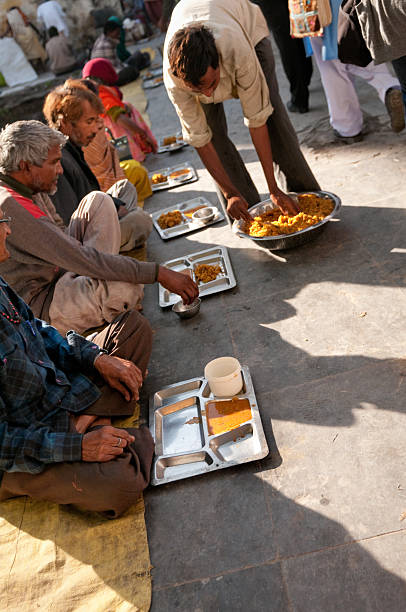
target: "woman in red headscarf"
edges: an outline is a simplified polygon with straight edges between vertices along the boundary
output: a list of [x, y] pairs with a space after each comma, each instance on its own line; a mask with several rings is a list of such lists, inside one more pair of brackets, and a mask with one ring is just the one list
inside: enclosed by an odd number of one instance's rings
[[90, 78], [100, 83], [99, 94], [105, 109], [103, 117], [105, 125], [111, 132], [115, 138], [127, 136], [132, 156], [136, 161], [143, 161], [148, 153], [157, 152], [157, 143], [150, 129], [143, 119], [141, 115], [133, 105], [123, 102], [123, 94], [116, 85], [118, 77], [117, 73], [109, 60], [102, 58], [95, 58], [86, 63], [82, 72], [83, 78]]

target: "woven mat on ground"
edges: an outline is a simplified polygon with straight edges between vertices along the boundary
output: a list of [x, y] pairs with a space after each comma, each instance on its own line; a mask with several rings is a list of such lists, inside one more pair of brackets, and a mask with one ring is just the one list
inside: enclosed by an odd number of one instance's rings
[[[83, 612], [87, 611], [110, 612], [149, 611], [151, 599], [150, 562], [142, 499], [122, 517], [115, 520], [104, 519], [93, 513], [82, 513], [71, 508], [21, 497], [0, 503], [0, 609], [9, 612], [31, 612], [35, 610], [58, 612]], [[137, 415], [130, 419], [113, 423], [118, 426], [134, 426]]]
[[[142, 84], [142, 75], [150, 69], [146, 69], [141, 72], [141, 76], [135, 81], [120, 87], [123, 94], [123, 101], [130, 103], [140, 112], [147, 124], [151, 127], [149, 116], [146, 112], [148, 103]], [[151, 57], [151, 62], [152, 64], [156, 54], [156, 51], [150, 47], [140, 49], [143, 52], [148, 52]]]

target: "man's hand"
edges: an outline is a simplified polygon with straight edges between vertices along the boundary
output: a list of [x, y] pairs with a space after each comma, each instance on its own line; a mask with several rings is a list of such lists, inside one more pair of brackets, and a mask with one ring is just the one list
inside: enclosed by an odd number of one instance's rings
[[123, 218], [125, 216], [129, 213], [128, 209], [124, 206], [122, 205], [121, 204], [117, 210], [117, 213], [119, 218]]
[[157, 153], [158, 148], [157, 143], [146, 134], [146, 139], [150, 146], [151, 146], [152, 150], [153, 153]]
[[141, 370], [132, 362], [118, 357], [102, 354], [95, 362], [94, 366], [107, 383], [113, 388], [119, 391], [124, 397], [126, 401], [135, 400], [139, 400], [139, 389], [142, 385], [143, 377]]
[[99, 429], [84, 434], [82, 441], [82, 460], [89, 462], [104, 462], [109, 461], [122, 454], [125, 447], [130, 443], [134, 441], [134, 437], [125, 430], [116, 428], [111, 426], [106, 426]]
[[272, 193], [270, 194], [270, 198], [274, 204], [276, 204], [285, 215], [290, 214], [294, 215], [301, 211], [297, 203], [289, 196], [282, 191], [277, 189]]
[[165, 267], [160, 266], [157, 280], [162, 286], [170, 291], [179, 295], [182, 299], [184, 304], [190, 304], [199, 296], [199, 290], [197, 285], [188, 275], [173, 271]]
[[227, 199], [227, 211], [230, 216], [235, 219], [242, 219], [248, 221], [252, 221], [252, 218], [248, 211], [248, 204], [245, 199], [241, 196], [232, 196]]

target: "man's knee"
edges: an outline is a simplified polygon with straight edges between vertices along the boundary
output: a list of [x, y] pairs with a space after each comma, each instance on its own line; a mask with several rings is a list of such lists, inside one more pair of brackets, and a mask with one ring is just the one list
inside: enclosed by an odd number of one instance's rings
[[142, 338], [144, 344], [152, 347], [152, 334], [153, 336], [152, 328], [148, 320], [142, 315], [136, 311], [132, 310], [128, 312], [128, 316], [126, 322], [126, 328], [128, 331], [129, 336], [135, 335]]
[[101, 214], [104, 217], [117, 217], [116, 209], [112, 198], [108, 195], [100, 191], [92, 191], [85, 196], [80, 202], [78, 206], [72, 215], [71, 219], [71, 223], [75, 224], [75, 220], [86, 220], [87, 222]]

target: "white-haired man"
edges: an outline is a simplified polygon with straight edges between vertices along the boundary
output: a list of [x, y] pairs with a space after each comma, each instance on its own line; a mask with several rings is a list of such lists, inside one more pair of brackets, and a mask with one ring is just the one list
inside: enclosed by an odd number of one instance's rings
[[171, 291], [180, 295], [186, 304], [192, 301], [198, 296], [198, 287], [190, 278], [152, 262], [142, 262], [119, 255], [120, 229], [116, 210], [111, 197], [96, 191], [84, 197], [73, 215], [68, 228], [64, 228], [48, 195], [54, 193], [61, 172], [61, 148], [67, 139], [62, 134], [38, 121], [20, 121], [9, 125], [0, 132], [0, 206], [5, 216], [13, 218], [14, 231], [9, 240], [10, 258], [0, 265], [1, 274], [29, 305], [36, 315], [48, 321], [62, 333], [70, 329], [81, 332], [113, 320], [117, 315], [137, 306], [142, 293], [142, 285], [158, 282]]

